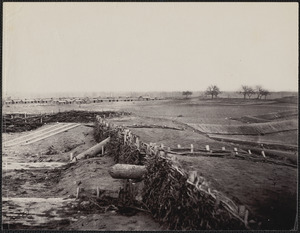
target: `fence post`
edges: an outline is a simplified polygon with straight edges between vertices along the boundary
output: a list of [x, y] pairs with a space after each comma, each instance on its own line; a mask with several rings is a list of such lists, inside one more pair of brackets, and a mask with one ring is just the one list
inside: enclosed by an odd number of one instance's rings
[[139, 137], [136, 137], [136, 143], [137, 149], [140, 149], [140, 144]]
[[234, 148], [235, 154], [238, 155], [238, 151], [237, 148]]
[[77, 187], [76, 198], [77, 200], [79, 198], [80, 188], [81, 187]]
[[191, 153], [195, 152], [194, 151], [194, 147], [192, 143], [191, 145]]
[[126, 130], [123, 131], [124, 135], [124, 146], [126, 144], [126, 140], [127, 132]]
[[156, 154], [158, 150], [157, 145], [155, 145], [154, 148], [155, 155]]
[[129, 140], [131, 144], [132, 142], [132, 135], [130, 130], [128, 134], [129, 136]]
[[209, 145], [206, 145], [206, 150], [209, 151], [210, 151], [210, 149]]
[[96, 190], [97, 196], [98, 199], [100, 196], [100, 190], [98, 186], [97, 186]]
[[247, 227], [248, 225], [248, 218], [249, 212], [250, 211], [246, 210], [244, 218], [244, 222]]

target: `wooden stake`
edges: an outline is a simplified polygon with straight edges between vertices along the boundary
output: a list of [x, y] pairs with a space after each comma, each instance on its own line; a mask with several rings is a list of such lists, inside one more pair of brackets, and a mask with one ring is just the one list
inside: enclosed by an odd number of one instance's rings
[[97, 195], [97, 199], [98, 198], [100, 197], [100, 190], [98, 186], [97, 187], [96, 191]]
[[252, 154], [250, 149], [249, 151], [248, 149], [248, 153], [251, 154]]
[[73, 153], [70, 153], [70, 161], [74, 160], [73, 159]]
[[102, 155], [104, 155], [104, 146], [102, 146]]
[[138, 137], [136, 137], [136, 143], [137, 149], [140, 149], [140, 142]]
[[225, 147], [222, 147], [222, 150], [225, 151]]
[[77, 187], [76, 198], [78, 199], [79, 198], [80, 188], [81, 187]]
[[182, 145], [178, 144], [178, 148], [181, 148], [181, 146]]
[[238, 151], [237, 148], [234, 148], [235, 154], [238, 155]]
[[195, 152], [194, 151], [194, 147], [192, 143], [191, 145], [191, 153]]
[[206, 150], [209, 151], [210, 151], [210, 149], [209, 145], [206, 145]]
[[263, 151], [261, 152], [264, 158], [266, 158], [265, 152]]
[[244, 222], [247, 227], [248, 224], [248, 218], [249, 212], [250, 211], [246, 210], [244, 218]]

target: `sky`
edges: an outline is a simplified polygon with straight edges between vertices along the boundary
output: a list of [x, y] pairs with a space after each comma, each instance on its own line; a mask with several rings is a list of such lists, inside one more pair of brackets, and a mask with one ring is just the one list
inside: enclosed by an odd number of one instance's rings
[[40, 3], [11, 3], [5, 2], [3, 13], [3, 68], [2, 89], [4, 96], [12, 93], [27, 92], [84, 92], [107, 91], [204, 91], [209, 85], [214, 84], [224, 91], [234, 91], [239, 89], [241, 85], [261, 85], [271, 91], [298, 91], [298, 3], [99, 3], [64, 3], [60, 2]]

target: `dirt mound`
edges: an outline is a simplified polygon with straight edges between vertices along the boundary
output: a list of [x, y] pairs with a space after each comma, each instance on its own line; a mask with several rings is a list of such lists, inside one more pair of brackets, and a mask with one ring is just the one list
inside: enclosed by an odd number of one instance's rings
[[240, 122], [249, 123], [260, 123], [273, 121], [277, 120], [281, 120], [294, 119], [298, 117], [298, 111], [296, 110], [288, 110], [290, 111], [285, 111], [270, 113], [261, 115], [253, 116], [245, 116], [238, 118], [230, 118], [233, 120], [242, 121]]
[[276, 102], [281, 103], [292, 103], [297, 104], [298, 102], [298, 96], [285, 96], [287, 97], [278, 98], [280, 99], [275, 99]]
[[297, 130], [298, 128], [298, 124], [296, 119], [294, 120], [289, 120], [272, 122], [264, 123], [257, 123], [249, 125], [228, 125], [206, 124], [188, 124], [195, 129], [203, 133], [213, 134], [236, 135], [256, 135], [267, 134], [271, 133], [287, 131], [292, 130]]
[[[7, 114], [3, 116], [3, 125], [2, 132], [10, 133], [11, 132], [21, 132], [26, 131], [33, 130], [40, 127], [46, 123], [59, 122], [70, 122], [83, 123], [94, 122], [95, 116], [99, 115], [102, 117], [106, 117], [119, 116], [122, 114], [117, 112], [111, 111], [69, 111], [65, 112], [61, 112], [53, 114], [33, 115], [27, 115], [26, 117], [19, 114]], [[122, 113], [127, 115], [130, 113]]]

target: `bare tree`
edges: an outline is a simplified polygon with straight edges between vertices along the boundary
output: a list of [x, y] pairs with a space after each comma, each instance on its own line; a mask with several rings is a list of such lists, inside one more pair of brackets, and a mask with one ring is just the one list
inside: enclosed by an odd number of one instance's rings
[[264, 89], [264, 91], [263, 89], [261, 95], [265, 97], [265, 100], [269, 94], [270, 96], [270, 92], [268, 90]]
[[241, 89], [242, 90], [238, 92], [238, 93], [243, 95], [245, 100], [248, 92], [249, 87], [245, 85], [242, 85]]
[[255, 90], [257, 95], [257, 99], [261, 99], [262, 95], [263, 89], [262, 87], [258, 85], [258, 87], [257, 85]]
[[264, 95], [265, 99], [266, 99], [269, 94], [270, 96], [270, 92], [262, 87], [260, 86], [256, 86], [256, 89], [257, 99], [261, 99]]
[[248, 96], [249, 100], [254, 93], [255, 95], [255, 92], [253, 88], [249, 86], [246, 85], [242, 85], [241, 89], [242, 90], [237, 93], [244, 95], [243, 96], [245, 100], [247, 95]]
[[217, 97], [221, 92], [219, 88], [215, 85], [212, 85], [208, 87], [205, 93], [206, 95], [210, 95], [213, 100], [214, 96]]
[[253, 94], [255, 94], [255, 92], [253, 88], [251, 87], [249, 87], [247, 93], [248, 98], [250, 99]]
[[183, 91], [182, 95], [186, 96], [186, 98], [189, 98], [187, 97], [191, 95], [194, 94], [190, 91]]

